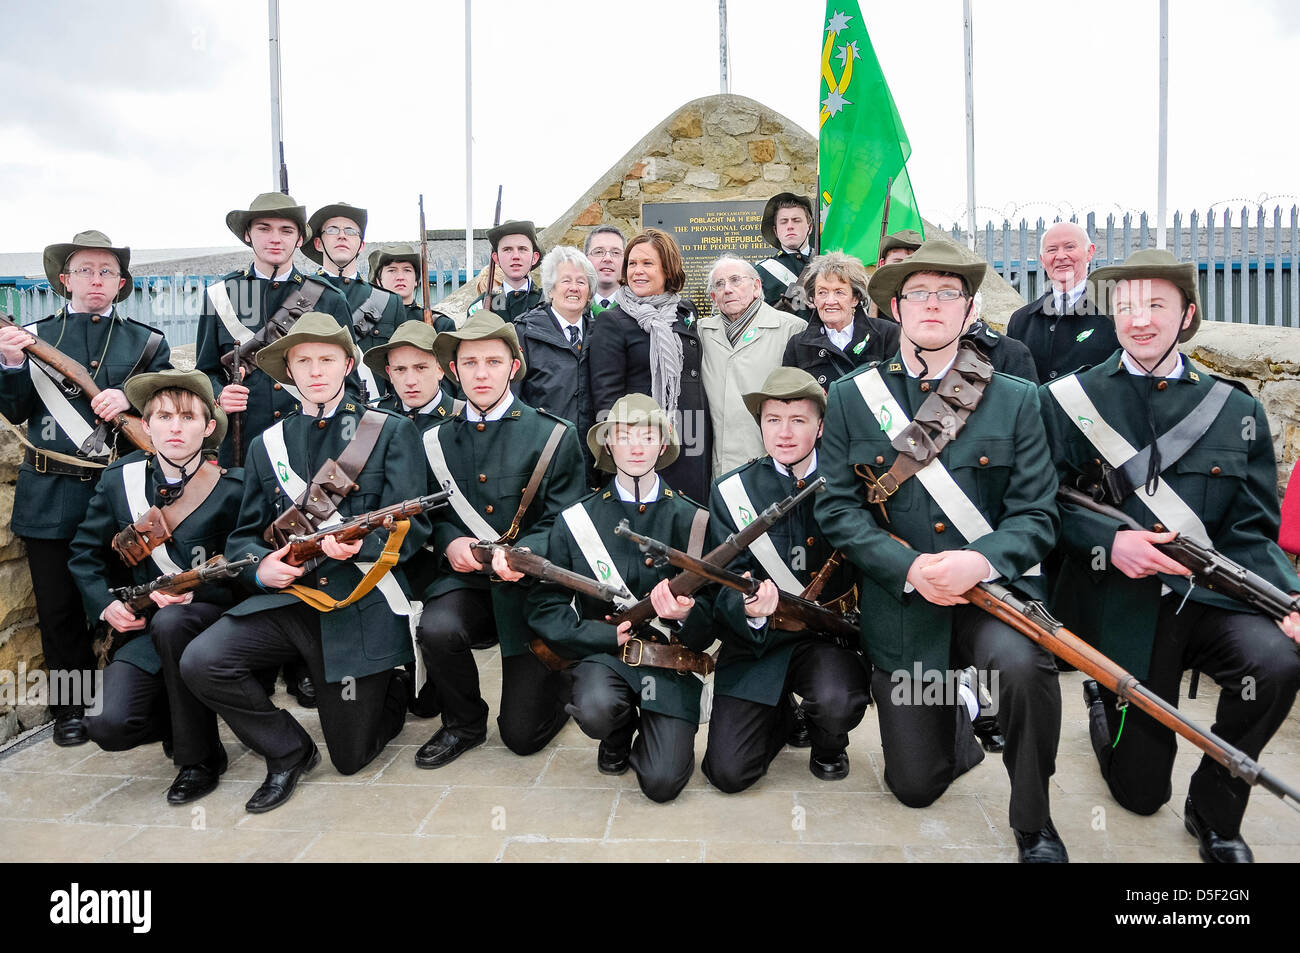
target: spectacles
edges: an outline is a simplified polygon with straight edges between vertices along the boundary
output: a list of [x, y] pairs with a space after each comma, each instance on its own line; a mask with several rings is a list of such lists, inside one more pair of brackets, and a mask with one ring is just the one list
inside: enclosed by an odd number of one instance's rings
[[68, 271], [68, 274], [85, 279], [90, 279], [96, 276], [102, 279], [118, 278], [121, 277], [120, 272], [114, 271], [108, 268], [94, 269], [87, 267], [82, 267]]
[[757, 280], [747, 276], [741, 275], [734, 275], [724, 279], [719, 279], [715, 281], [710, 285], [710, 289], [714, 291], [722, 291], [727, 286], [737, 289], [743, 287], [748, 283]]
[[966, 297], [965, 292], [955, 289], [943, 289], [935, 291], [916, 290], [900, 294], [898, 297], [902, 300], [920, 304], [926, 303], [933, 294], [940, 302], [951, 302]]
[[359, 229], [351, 227], [325, 226], [322, 230], [322, 235], [336, 236], [341, 233], [348, 237], [358, 237], [361, 233]]
[[614, 258], [621, 257], [623, 253], [623, 249], [619, 248], [593, 248], [587, 253], [589, 258]]

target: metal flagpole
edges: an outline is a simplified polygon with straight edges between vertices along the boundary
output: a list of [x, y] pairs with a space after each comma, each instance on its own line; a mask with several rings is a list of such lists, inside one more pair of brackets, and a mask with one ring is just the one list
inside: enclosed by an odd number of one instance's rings
[[284, 163], [281, 112], [281, 84], [279, 22], [279, 0], [268, 0], [271, 113], [271, 134], [273, 190], [288, 193], [287, 168]]
[[720, 78], [720, 94], [730, 94], [728, 37], [727, 30], [727, 15], [726, 0], [719, 0], [719, 56]]
[[1159, 122], [1157, 206], [1157, 248], [1166, 249], [1167, 181], [1168, 147], [1168, 49], [1169, 15], [1168, 0], [1160, 0], [1159, 17]]
[[471, 0], [465, 0], [465, 118], [466, 178], [465, 193], [466, 199], [465, 242], [466, 284], [473, 280], [473, 257], [474, 243], [472, 185], [472, 53], [471, 30]]
[[975, 209], [974, 113], [973, 92], [973, 33], [972, 0], [963, 0], [964, 26], [966, 136], [967, 154], [967, 244], [970, 251], [975, 249], [976, 228]]

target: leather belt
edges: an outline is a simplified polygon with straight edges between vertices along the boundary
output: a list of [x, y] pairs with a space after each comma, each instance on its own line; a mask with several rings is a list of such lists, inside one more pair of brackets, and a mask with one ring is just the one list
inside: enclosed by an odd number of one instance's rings
[[[696, 652], [676, 643], [667, 645], [634, 637], [622, 646], [619, 656], [622, 661], [631, 667], [650, 666], [684, 672], [691, 672], [704, 676], [714, 672], [716, 665], [715, 660], [707, 654]], [[530, 641], [529, 649], [551, 671], [561, 671], [572, 667], [581, 660], [564, 658], [556, 653], [543, 639], [535, 638]]]
[[27, 447], [24, 452], [24, 462], [33, 466], [37, 473], [43, 474], [72, 476], [77, 477], [83, 482], [89, 482], [95, 480], [102, 472], [99, 468], [77, 466], [63, 463], [51, 458], [44, 452]]

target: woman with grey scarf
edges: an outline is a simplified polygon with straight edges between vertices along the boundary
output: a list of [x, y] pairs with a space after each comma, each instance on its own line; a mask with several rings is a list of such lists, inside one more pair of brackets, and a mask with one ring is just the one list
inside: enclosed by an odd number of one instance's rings
[[628, 243], [613, 306], [596, 318], [590, 338], [588, 359], [591, 375], [591, 392], [597, 420], [603, 419], [618, 398], [630, 393], [648, 393], [672, 419], [682, 446], [681, 456], [664, 473], [665, 482], [695, 500], [706, 500], [709, 490], [711, 450], [710, 418], [701, 376], [701, 352], [694, 307], [680, 293], [685, 284], [685, 272], [679, 248], [671, 235], [652, 227], [639, 234]]

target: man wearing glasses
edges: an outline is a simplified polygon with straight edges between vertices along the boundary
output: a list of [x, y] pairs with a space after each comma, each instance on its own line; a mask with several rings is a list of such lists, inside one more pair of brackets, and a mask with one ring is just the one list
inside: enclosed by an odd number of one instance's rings
[[596, 272], [597, 284], [593, 294], [591, 309], [594, 317], [611, 306], [613, 296], [619, 285], [619, 277], [621, 273], [626, 240], [620, 230], [611, 225], [602, 225], [593, 229], [585, 240], [584, 251]]
[[758, 390], [772, 370], [781, 365], [787, 342], [806, 328], [804, 319], [777, 310], [764, 301], [762, 281], [754, 266], [734, 256], [725, 254], [712, 265], [706, 283], [715, 311], [698, 323], [702, 354], [702, 377], [714, 433], [712, 466], [714, 478], [765, 454], [762, 435], [742, 395]]
[[[344, 295], [351, 310], [353, 334], [363, 352], [388, 341], [406, 316], [399, 297], [360, 278], [358, 272], [365, 246], [365, 232], [368, 216], [367, 210], [339, 202], [319, 208], [308, 220], [308, 234], [313, 236], [303, 248], [303, 255], [322, 266], [316, 275], [327, 279]], [[385, 394], [384, 381], [375, 379], [368, 366], [363, 363], [356, 368], [368, 391], [367, 400], [377, 400]]]
[[[129, 272], [130, 248], [114, 246], [102, 232], [85, 230], [70, 242], [46, 246], [43, 256], [44, 269], [53, 291], [69, 299], [66, 307], [24, 329], [0, 327], [0, 411], [13, 423], [27, 422], [27, 447], [18, 475], [11, 528], [26, 544], [46, 665], [56, 686], [59, 672], [92, 674], [96, 667], [86, 616], [70, 569], [70, 543], [86, 513], [99, 476], [108, 461], [112, 437], [102, 443], [100, 425], [130, 409], [121, 385], [135, 373], [170, 369], [170, 351], [161, 332], [118, 314], [113, 305], [129, 296], [134, 286]], [[35, 334], [81, 364], [102, 390], [92, 399], [82, 391], [70, 395], [24, 352]], [[89, 739], [82, 717], [86, 697], [50, 697], [56, 745], [80, 745]]]
[[958, 671], [974, 664], [998, 706], [995, 716], [1007, 742], [1002, 756], [1010, 779], [1009, 818], [1023, 862], [1066, 862], [1067, 852], [1051, 821], [1048, 797], [1062, 719], [1057, 669], [1050, 653], [962, 597], [978, 583], [997, 581], [1035, 600], [1045, 596], [1040, 565], [1057, 536], [1056, 486], [1036, 387], [1021, 379], [997, 372], [963, 336], [987, 264], [969, 261], [952, 242], [931, 239], [906, 261], [882, 266], [873, 279], [900, 324], [900, 348], [890, 358], [855, 371], [830, 386], [819, 470], [828, 482], [813, 508], [826, 540], [858, 568], [863, 647], [873, 663], [872, 694], [877, 704], [885, 766], [884, 781], [904, 805], [923, 808], [938, 799], [964, 767], [967, 714], [958, 706]]

